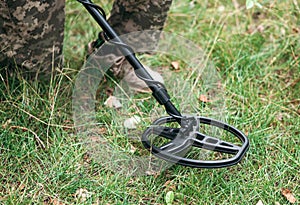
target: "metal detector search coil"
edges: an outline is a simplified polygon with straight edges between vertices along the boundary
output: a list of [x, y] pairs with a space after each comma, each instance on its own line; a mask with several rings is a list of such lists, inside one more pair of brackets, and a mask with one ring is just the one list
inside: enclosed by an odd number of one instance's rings
[[[156, 156], [165, 160], [185, 166], [197, 168], [220, 168], [234, 165], [241, 161], [249, 146], [249, 142], [246, 136], [240, 131], [232, 126], [213, 119], [202, 117], [186, 117], [182, 120], [184, 124], [181, 128], [173, 128], [162, 126], [163, 124], [177, 121], [174, 117], [169, 116], [160, 118], [157, 120], [143, 133], [142, 138], [143, 145]], [[183, 153], [186, 154], [186, 151], [191, 149], [192, 147], [209, 150], [216, 152], [229, 154], [234, 156], [228, 159], [206, 161], [208, 160], [197, 160], [184, 157]], [[221, 140], [217, 138], [206, 135], [198, 131], [200, 124], [205, 124], [219, 128], [229, 132], [239, 139], [242, 144], [241, 147], [232, 143]], [[151, 143], [149, 137], [152, 133], [157, 136], [171, 140], [171, 141], [162, 146], [157, 147]]]

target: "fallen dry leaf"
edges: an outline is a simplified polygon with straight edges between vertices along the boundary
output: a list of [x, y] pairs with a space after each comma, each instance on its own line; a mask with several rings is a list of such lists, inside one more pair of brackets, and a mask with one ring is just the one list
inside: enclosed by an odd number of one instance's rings
[[129, 118], [124, 121], [124, 127], [128, 129], [135, 129], [138, 127], [136, 126], [141, 120], [141, 118], [135, 115], [133, 117]]
[[88, 138], [92, 141], [90, 142], [97, 142], [101, 141], [101, 140], [100, 136], [92, 136]]
[[206, 95], [201, 94], [199, 98], [200, 101], [205, 103], [210, 102], [210, 101]]
[[180, 63], [177, 61], [173, 61], [171, 64], [172, 68], [175, 70], [179, 70]]
[[160, 172], [154, 171], [152, 170], [148, 170], [144, 173], [146, 173], [146, 175], [151, 176], [156, 176], [156, 177], [160, 175]]
[[296, 199], [290, 190], [285, 188], [282, 188], [281, 191], [282, 195], [291, 203], [292, 203], [292, 204], [296, 202]]
[[105, 101], [104, 105], [105, 105], [110, 108], [114, 108], [117, 109], [122, 107], [122, 105], [118, 99], [114, 96], [109, 96], [107, 100]]
[[53, 198], [49, 196], [46, 200], [44, 200], [43, 204], [46, 205], [65, 205], [65, 202], [64, 204], [62, 200], [61, 202], [61, 200], [57, 198]]
[[263, 205], [263, 203], [260, 199], [256, 205]]
[[25, 185], [23, 184], [22, 184], [17, 188], [21, 191], [23, 191], [25, 189]]
[[77, 190], [75, 194], [74, 193], [75, 198], [80, 199], [81, 202], [87, 201], [85, 200], [92, 196], [92, 193], [90, 192], [88, 192], [88, 190], [80, 188], [80, 189]]
[[163, 186], [166, 187], [172, 182], [169, 180], [168, 181], [167, 180]]
[[292, 28], [293, 32], [296, 33], [300, 33], [300, 28], [294, 28], [296, 27]]
[[2, 126], [3, 129], [6, 129], [8, 126], [9, 125], [11, 124], [12, 120], [10, 119], [8, 119]]
[[175, 185], [171, 183], [171, 180], [167, 180], [169, 181], [166, 181], [164, 185], [162, 186], [166, 188], [166, 190], [171, 191], [173, 190], [174, 192], [176, 190], [176, 186]]
[[51, 201], [50, 201], [52, 205], [66, 205], [58, 199], [54, 198], [56, 199], [51, 199]]
[[100, 136], [106, 133], [107, 132], [107, 128], [105, 127], [93, 127], [89, 129], [89, 134], [94, 135], [100, 135]]
[[132, 153], [133, 154], [136, 150], [136, 148], [132, 145], [130, 145], [130, 153]]

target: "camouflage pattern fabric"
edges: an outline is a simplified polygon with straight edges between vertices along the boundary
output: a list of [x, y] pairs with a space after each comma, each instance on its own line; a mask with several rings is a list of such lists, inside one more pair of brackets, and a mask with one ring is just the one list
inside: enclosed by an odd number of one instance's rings
[[[139, 48], [151, 48], [154, 50], [158, 42], [161, 31], [163, 29], [172, 0], [143, 0], [139, 1], [129, 0], [115, 0], [108, 22], [116, 32], [119, 35], [130, 33], [130, 35], [126, 35], [126, 39], [123, 39], [127, 44], [133, 47], [139, 46]], [[151, 92], [143, 80], [139, 79], [135, 74], [133, 67], [129, 63], [129, 62], [122, 57], [117, 56], [121, 54], [114, 52], [116, 55], [115, 60], [119, 63], [114, 63], [110, 70], [116, 78], [124, 80], [129, 86], [132, 89], [139, 92]], [[145, 67], [152, 77], [155, 80], [163, 83], [163, 79], [160, 74], [147, 67]], [[100, 33], [100, 39], [105, 40], [102, 33]], [[147, 31], [145, 32], [136, 32], [138, 31]]]
[[0, 3], [0, 40], [1, 44], [0, 63], [4, 65], [4, 62], [20, 66], [28, 69], [31, 71], [43, 73], [43, 74], [51, 72], [52, 68], [57, 66], [61, 63], [62, 57], [62, 49], [64, 29], [64, 21], [65, 17], [64, 8], [65, 4], [63, 0], [50, 0], [46, 1], [34, 0], [30, 1], [22, 0], [2, 0]]
[[[148, 48], [152, 47], [154, 48], [159, 38], [160, 32], [163, 28], [167, 17], [168, 12], [172, 3], [172, 0], [143, 0], [139, 1], [127, 0], [115, 0], [111, 12], [109, 19], [108, 17], [108, 22], [118, 35], [122, 36], [121, 35], [130, 33], [131, 38], [125, 42], [129, 45], [142, 44], [142, 41], [145, 45], [144, 46]], [[90, 43], [88, 47], [88, 54], [90, 54], [96, 50], [105, 40], [105, 38], [102, 31], [99, 34], [99, 41], [97, 40]], [[145, 32], [145, 36], [140, 36], [141, 33], [133, 33], [139, 31], [144, 31], [147, 30], [147, 35]], [[136, 42], [138, 38], [139, 42]]]
[[142, 0], [138, 1], [132, 0], [116, 0], [113, 5], [112, 11], [108, 21], [110, 24], [119, 35], [136, 31], [149, 30], [162, 30], [167, 16], [167, 12], [168, 12], [172, 2], [172, 0]]
[[[35, 72], [50, 73], [52, 68], [60, 65], [62, 61], [62, 50], [64, 29], [65, 11], [64, 13], [65, 0], [55, 0], [41, 1], [34, 0], [30, 1], [26, 0], [2, 0], [0, 3], [0, 41], [1, 45], [0, 64], [4, 62], [9, 62], [23, 67]], [[167, 17], [167, 13], [171, 5], [172, 0], [143, 0], [139, 1], [127, 0], [116, 0], [113, 5], [110, 17], [108, 21], [119, 35], [135, 31], [148, 30], [162, 30], [165, 21]], [[154, 42], [158, 38], [159, 32], [154, 32], [152, 36], [145, 37], [145, 42], [151, 42], [152, 37]]]

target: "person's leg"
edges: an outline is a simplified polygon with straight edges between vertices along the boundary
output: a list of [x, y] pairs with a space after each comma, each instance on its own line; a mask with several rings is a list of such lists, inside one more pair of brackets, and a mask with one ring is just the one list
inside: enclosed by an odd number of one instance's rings
[[2, 65], [8, 63], [14, 66], [18, 66], [27, 71], [35, 73], [38, 72], [43, 75], [51, 72], [53, 67], [56, 67], [60, 65], [62, 61], [62, 49], [64, 33], [64, 26], [65, 14], [64, 10], [65, 2], [64, 0], [50, 0], [46, 1], [34, 0], [30, 1], [24, 0], [4, 0], [0, 2], [0, 41], [1, 45], [0, 62]]
[[108, 20], [110, 24], [116, 31], [120, 35], [136, 31], [151, 30], [162, 30], [167, 17], [168, 12], [172, 2], [172, 0], [144, 0], [140, 1], [126, 0], [116, 0], [113, 5], [110, 16]]
[[[172, 0], [144, 0], [140, 1], [126, 0], [115, 0], [112, 8], [110, 18], [109, 16], [108, 22], [118, 35], [121, 35], [130, 33], [130, 42], [125, 42], [129, 44], [138, 44], [140, 45], [144, 43], [148, 45], [156, 45], [159, 38], [160, 33], [164, 26], [167, 16], [169, 10], [172, 2]], [[120, 79], [124, 79], [129, 85], [132, 89], [139, 91], [148, 91], [146, 84], [135, 75], [133, 69], [125, 59], [116, 58], [117, 63], [111, 67], [111, 71], [113, 72], [114, 76]], [[90, 52], [94, 50], [93, 48], [98, 47], [101, 43], [100, 42], [105, 40], [102, 33], [100, 33], [98, 41], [94, 41], [89, 48]], [[162, 77], [158, 73], [148, 70], [152, 76], [155, 80], [162, 81]], [[145, 32], [145, 35], [140, 35], [140, 32], [137, 37], [134, 36], [134, 32], [139, 31], [144, 31], [146, 30], [153, 30], [150, 32]]]
[[[151, 41], [156, 41], [159, 37], [160, 32], [163, 28], [166, 20], [168, 12], [172, 3], [172, 0], [145, 0], [139, 1], [115, 0], [112, 7], [110, 17], [108, 18], [108, 22], [118, 35], [121, 35], [138, 31], [142, 31], [149, 30], [155, 31], [151, 37], [146, 36], [144, 37], [148, 39], [142, 39], [146, 42]], [[90, 45], [89, 50], [99, 46], [99, 42], [92, 42], [95, 43]], [[102, 33], [99, 34], [100, 41], [104, 41]]]

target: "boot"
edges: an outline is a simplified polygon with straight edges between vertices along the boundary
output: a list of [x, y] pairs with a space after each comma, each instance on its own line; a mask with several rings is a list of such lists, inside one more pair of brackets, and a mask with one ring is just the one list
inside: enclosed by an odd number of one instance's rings
[[[101, 46], [105, 43], [103, 33], [99, 33], [98, 39], [88, 44], [88, 56], [95, 52], [96, 56], [99, 56], [102, 61], [104, 57], [109, 64], [113, 65], [108, 69], [113, 75], [116, 79], [121, 80], [127, 83], [130, 88], [131, 89], [136, 92], [152, 92], [148, 87], [144, 81], [137, 77], [135, 73], [134, 69], [126, 59], [114, 45], [103, 45], [107, 47], [103, 48]], [[163, 78], [158, 72], [154, 71], [148, 67], [144, 66], [145, 68], [155, 81], [162, 83], [164, 83]], [[101, 52], [97, 53], [99, 48]]]

